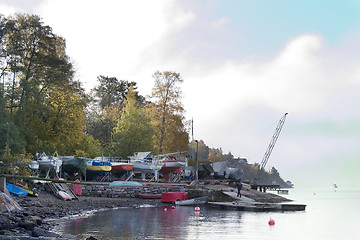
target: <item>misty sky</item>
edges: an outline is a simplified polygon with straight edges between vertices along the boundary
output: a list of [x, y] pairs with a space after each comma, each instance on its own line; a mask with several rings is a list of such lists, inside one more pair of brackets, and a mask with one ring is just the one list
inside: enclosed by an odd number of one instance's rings
[[360, 103], [359, 99], [360, 85], [360, 1], [260, 0], [255, 1], [241, 0], [216, 0], [112, 1], [84, 1], [54, 0], [48, 1], [0, 0], [0, 13], [7, 16], [16, 12], [38, 14], [45, 24], [51, 26], [54, 33], [65, 38], [67, 43], [67, 52], [74, 64], [78, 78], [89, 91], [96, 83], [96, 77], [102, 75], [137, 82], [139, 93], [145, 96], [150, 94], [153, 84], [152, 74], [156, 71], [175, 71], [180, 73], [184, 80], [182, 85], [183, 99], [187, 119], [194, 118], [194, 139], [203, 139], [208, 146], [222, 149], [226, 154], [230, 151], [234, 156], [247, 158], [250, 163], [261, 162], [278, 122], [285, 112], [289, 113], [283, 129], [266, 168], [276, 167], [285, 180], [290, 180], [297, 185], [312, 183], [328, 186], [336, 182], [339, 186], [360, 185]]

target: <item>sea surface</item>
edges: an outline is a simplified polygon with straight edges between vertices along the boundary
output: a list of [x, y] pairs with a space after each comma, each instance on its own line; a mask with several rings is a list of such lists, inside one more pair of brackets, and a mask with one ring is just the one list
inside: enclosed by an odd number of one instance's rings
[[[335, 189], [329, 187], [313, 189], [303, 188], [289, 189], [289, 195], [284, 196], [298, 203], [307, 204], [306, 210], [298, 212], [249, 212], [230, 210], [221, 210], [202, 206], [199, 212], [195, 212], [193, 207], [177, 207], [173, 210], [170, 205], [166, 207], [157, 207], [143, 206], [137, 209], [127, 208], [100, 211], [86, 217], [63, 220], [60, 231], [64, 233], [75, 235], [83, 239], [90, 236], [100, 239], [204, 239], [229, 240], [233, 239], [290, 240], [309, 240], [313, 239], [322, 240], [327, 240], [331, 239], [342, 240], [360, 239], [360, 188], [340, 188]], [[268, 223], [271, 218], [276, 222], [272, 227]]]

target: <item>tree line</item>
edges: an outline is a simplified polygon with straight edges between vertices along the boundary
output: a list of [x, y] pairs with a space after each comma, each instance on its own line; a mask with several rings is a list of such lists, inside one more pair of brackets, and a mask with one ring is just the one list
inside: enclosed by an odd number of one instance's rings
[[[103, 75], [97, 76], [97, 83], [90, 93], [86, 93], [80, 81], [75, 78], [75, 72], [73, 64], [66, 53], [66, 40], [53, 32], [50, 26], [44, 25], [39, 16], [24, 14], [16, 14], [6, 17], [0, 14], [0, 159], [5, 164], [16, 161], [22, 165], [28, 159], [32, 159], [37, 151], [44, 151], [49, 154], [56, 150], [60, 155], [84, 156], [91, 158], [102, 155], [126, 158], [135, 152], [150, 151], [155, 154], [188, 151], [190, 158], [190, 165], [194, 165], [195, 153], [196, 149], [199, 162], [211, 162], [231, 160], [235, 157], [230, 153], [224, 154], [221, 148], [209, 148], [202, 140], [189, 142], [189, 131], [192, 123], [184, 118], [185, 111], [181, 102], [182, 91], [179, 85], [184, 81], [179, 73], [169, 71], [155, 72], [152, 76], [154, 84], [150, 98], [142, 97], [137, 90], [137, 83]], [[241, 166], [251, 177], [260, 170], [256, 164]]]
[[113, 155], [125, 158], [137, 151], [151, 151], [157, 154], [181, 151], [186, 151], [188, 147], [188, 129], [189, 125], [184, 116], [185, 111], [181, 102], [181, 92], [180, 85], [183, 80], [179, 73], [167, 71], [161, 72], [157, 71], [153, 74], [154, 84], [150, 98], [146, 99], [138, 93], [136, 83], [125, 80], [119, 80], [115, 77], [97, 76], [97, 85], [87, 94], [79, 81], [75, 79], [75, 72], [73, 64], [66, 53], [66, 40], [55, 34], [50, 26], [44, 25], [39, 16], [24, 14], [16, 14], [8, 17], [0, 15], [0, 77], [1, 81], [0, 92], [0, 155], [5, 163], [10, 156], [18, 156], [43, 150], [50, 153], [56, 150], [61, 155], [69, 155], [93, 157], [101, 155]]

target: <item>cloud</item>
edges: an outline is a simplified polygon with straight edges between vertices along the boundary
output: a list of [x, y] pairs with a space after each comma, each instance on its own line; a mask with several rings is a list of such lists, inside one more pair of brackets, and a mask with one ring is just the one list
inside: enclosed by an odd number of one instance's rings
[[1, 0], [0, 2], [1, 10], [1, 14], [3, 14], [6, 16], [14, 14], [15, 12], [19, 12], [24, 13], [22, 12], [31, 13], [29, 14], [35, 13], [37, 8], [46, 1], [44, 0], [34, 0], [30, 1], [24, 0]]

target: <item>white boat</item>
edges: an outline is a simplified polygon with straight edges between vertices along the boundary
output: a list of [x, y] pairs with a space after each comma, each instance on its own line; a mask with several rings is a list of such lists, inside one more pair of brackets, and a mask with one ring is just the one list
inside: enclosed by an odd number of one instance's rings
[[39, 163], [36, 161], [31, 161], [31, 164], [26, 165], [32, 170], [38, 170], [39, 168]]
[[206, 195], [205, 197], [201, 197], [192, 199], [184, 200], [179, 200], [175, 201], [175, 204], [178, 205], [183, 206], [198, 205], [207, 203], [208, 199], [208, 198]]
[[145, 180], [145, 175], [148, 173], [153, 173], [155, 174], [155, 178], [157, 181], [158, 173], [158, 172], [161, 166], [159, 165], [157, 161], [153, 159], [153, 156], [151, 152], [135, 152], [133, 156], [129, 156], [129, 159], [130, 157], [129, 163], [133, 164], [133, 171], [136, 173], [141, 173], [142, 177], [142, 180]]
[[44, 178], [49, 178], [49, 174], [51, 169], [54, 169], [55, 171], [56, 177], [59, 177], [60, 169], [61, 171], [62, 160], [57, 156], [57, 152], [55, 152], [53, 156], [48, 156], [44, 153], [46, 152], [39, 153], [41, 154], [36, 153], [37, 158], [37, 162], [39, 165], [39, 169], [45, 170], [46, 172], [46, 177]]

